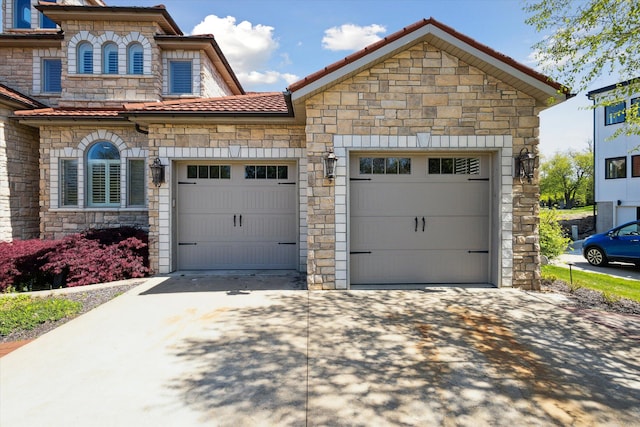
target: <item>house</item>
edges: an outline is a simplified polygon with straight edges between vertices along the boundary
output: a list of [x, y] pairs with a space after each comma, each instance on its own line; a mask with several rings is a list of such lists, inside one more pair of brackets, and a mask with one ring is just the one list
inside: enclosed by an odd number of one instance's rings
[[[595, 200], [597, 207], [596, 231], [600, 233], [627, 222], [640, 219], [640, 153], [638, 149], [640, 145], [640, 136], [623, 134], [611, 139], [625, 124], [628, 108], [632, 105], [640, 102], [640, 93], [628, 95], [623, 100], [612, 105], [594, 109], [594, 148]], [[612, 96], [613, 91], [621, 86], [628, 86], [630, 80], [590, 91], [587, 95], [595, 103]]]
[[[306, 272], [310, 289], [348, 289], [359, 284], [492, 284], [499, 287], [539, 287], [538, 197], [537, 172], [529, 167], [536, 157], [540, 111], [571, 96], [552, 80], [435, 20], [422, 20], [291, 85], [285, 93], [245, 93], [213, 36], [185, 36], [164, 7], [107, 7], [101, 1], [30, 3], [30, 19], [11, 12], [30, 0], [4, 0], [4, 33], [0, 37], [0, 81], [17, 98], [7, 102], [3, 123], [24, 133], [21, 139], [7, 139], [2, 148], [11, 153], [19, 144], [33, 147], [24, 172], [39, 179], [38, 219], [40, 237], [56, 238], [91, 227], [133, 225], [149, 228], [151, 267], [160, 274], [180, 270], [239, 269], [293, 269]], [[19, 206], [1, 207], [3, 224], [18, 214]], [[163, 180], [152, 181], [150, 169], [164, 172]], [[9, 229], [3, 237], [23, 238]], [[57, 29], [38, 28], [43, 21]]]

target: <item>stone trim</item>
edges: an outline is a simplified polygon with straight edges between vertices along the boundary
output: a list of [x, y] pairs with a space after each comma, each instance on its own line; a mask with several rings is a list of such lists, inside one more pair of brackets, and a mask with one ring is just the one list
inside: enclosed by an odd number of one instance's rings
[[131, 44], [138, 43], [143, 47], [143, 75], [152, 75], [152, 70], [151, 66], [152, 58], [151, 44], [148, 39], [138, 32], [132, 32], [122, 38], [122, 46], [119, 47], [119, 60], [124, 56], [124, 61], [119, 62], [119, 74], [128, 74], [128, 49]]
[[[136, 147], [128, 148], [120, 136], [112, 132], [105, 130], [98, 130], [88, 135], [83, 138], [76, 148], [53, 149], [50, 153], [50, 210], [110, 210], [128, 209], [140, 211], [141, 207], [128, 207], [126, 198], [128, 169], [128, 160], [133, 158], [144, 159], [148, 158], [148, 150]], [[98, 141], [105, 141], [113, 143], [120, 152], [121, 168], [121, 203], [120, 208], [98, 208], [85, 206], [85, 153], [89, 147]], [[78, 207], [64, 206], [60, 206], [59, 192], [60, 186], [60, 175], [59, 164], [62, 159], [78, 159]]]
[[493, 169], [499, 171], [500, 176], [492, 179], [499, 179], [499, 194], [496, 201], [499, 205], [499, 229], [492, 231], [500, 233], [500, 247], [493, 252], [500, 254], [498, 271], [493, 272], [499, 287], [511, 287], [513, 275], [513, 201], [513, 164], [512, 135], [463, 136], [431, 135], [427, 133], [419, 133], [415, 136], [359, 135], [333, 135], [334, 150], [338, 158], [335, 182], [335, 223], [336, 227], [335, 242], [335, 289], [349, 289], [348, 265], [349, 255], [349, 244], [347, 232], [349, 221], [347, 209], [348, 165], [349, 153], [353, 150], [417, 150], [424, 151], [444, 149], [474, 151], [498, 151], [499, 167]]
[[63, 54], [62, 50], [54, 48], [48, 48], [46, 49], [33, 49], [33, 55], [32, 72], [33, 90], [34, 94], [42, 94], [42, 59], [51, 59], [55, 58], [59, 59], [63, 59]]
[[176, 235], [172, 231], [172, 204], [171, 200], [175, 195], [175, 190], [172, 190], [174, 162], [189, 160], [209, 160], [216, 161], [220, 160], [275, 159], [294, 161], [298, 162], [299, 232], [299, 271], [306, 271], [307, 257], [307, 157], [306, 148], [258, 148], [236, 145], [232, 145], [228, 147], [215, 148], [177, 147], [158, 147], [158, 155], [162, 163], [166, 165], [165, 172], [165, 180], [170, 185], [163, 185], [158, 188], [158, 273], [165, 274], [171, 272], [175, 254], [172, 253], [173, 241]]
[[83, 42], [89, 42], [93, 48], [93, 74], [101, 74], [95, 71], [102, 71], [101, 57], [102, 53], [101, 50], [102, 46], [97, 37], [87, 31], [83, 30], [73, 36], [68, 45], [67, 52], [67, 74], [72, 75], [78, 74], [77, 69], [78, 62], [77, 61], [77, 46]]

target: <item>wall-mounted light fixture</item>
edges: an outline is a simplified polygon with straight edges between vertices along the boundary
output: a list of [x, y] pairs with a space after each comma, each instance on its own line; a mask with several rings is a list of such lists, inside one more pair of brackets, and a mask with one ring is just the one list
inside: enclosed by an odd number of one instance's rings
[[533, 153], [529, 151], [527, 147], [523, 147], [520, 151], [519, 156], [515, 158], [516, 162], [516, 177], [519, 177], [521, 179], [526, 178], [530, 184], [533, 178], [536, 165], [537, 156]]
[[158, 187], [165, 182], [165, 165], [161, 164], [160, 158], [156, 158], [150, 166], [153, 184]]
[[336, 164], [338, 159], [331, 147], [328, 152], [324, 157], [325, 177], [330, 180], [334, 179], [336, 175], [335, 170]]

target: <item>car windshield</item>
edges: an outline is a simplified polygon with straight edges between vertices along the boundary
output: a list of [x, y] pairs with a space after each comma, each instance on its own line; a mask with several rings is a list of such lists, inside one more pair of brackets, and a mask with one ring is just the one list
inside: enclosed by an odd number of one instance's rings
[[640, 235], [640, 224], [636, 223], [634, 223], [621, 228], [618, 231], [618, 236], [635, 236]]

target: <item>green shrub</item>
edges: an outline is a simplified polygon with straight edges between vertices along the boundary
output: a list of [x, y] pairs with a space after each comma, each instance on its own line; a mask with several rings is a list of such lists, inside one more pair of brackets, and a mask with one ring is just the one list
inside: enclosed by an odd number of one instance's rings
[[556, 257], [564, 252], [568, 246], [570, 239], [564, 235], [564, 233], [558, 222], [558, 212], [555, 210], [549, 210], [545, 209], [540, 211], [540, 224], [539, 231], [541, 254], [551, 259]]
[[0, 297], [0, 336], [5, 336], [17, 330], [29, 330], [34, 328], [39, 324], [49, 321], [54, 321], [77, 314], [83, 308], [81, 303], [61, 298], [36, 298], [25, 295], [18, 295], [16, 296], [4, 296]]

